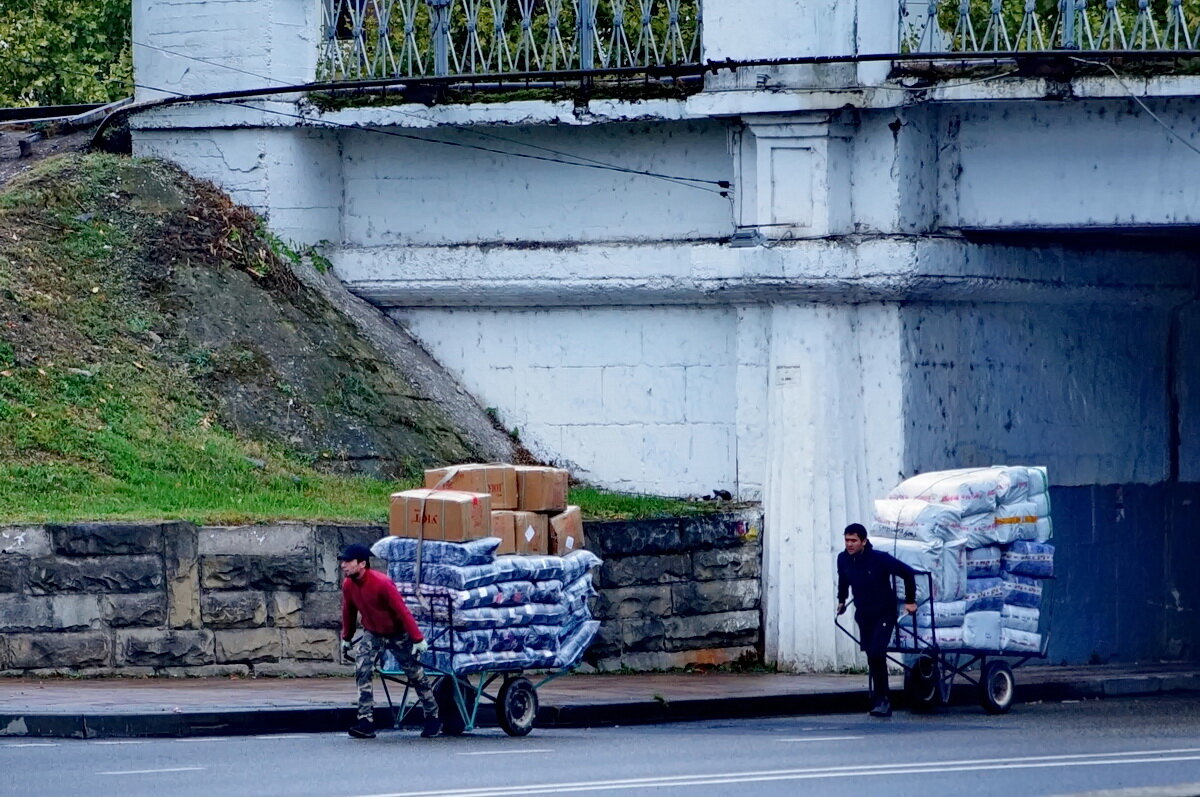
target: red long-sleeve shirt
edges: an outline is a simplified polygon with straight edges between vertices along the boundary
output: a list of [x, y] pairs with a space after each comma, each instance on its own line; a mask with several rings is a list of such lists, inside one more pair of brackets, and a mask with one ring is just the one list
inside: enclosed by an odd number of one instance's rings
[[367, 568], [359, 582], [349, 577], [342, 582], [342, 638], [348, 640], [352, 638], [357, 627], [357, 618], [361, 614], [362, 626], [378, 636], [390, 637], [398, 636], [401, 631], [413, 642], [421, 641], [423, 636], [416, 622], [394, 584], [382, 573]]

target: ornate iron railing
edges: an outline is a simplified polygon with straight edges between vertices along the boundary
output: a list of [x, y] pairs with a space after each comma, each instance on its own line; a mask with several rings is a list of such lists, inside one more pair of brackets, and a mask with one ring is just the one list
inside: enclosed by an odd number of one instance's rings
[[326, 80], [497, 74], [585, 69], [637, 68], [699, 62], [702, 27], [700, 0], [325, 0], [322, 76]]
[[1064, 50], [1098, 51], [1129, 50], [1154, 51], [1190, 50], [1200, 45], [1200, 0], [925, 0], [899, 0], [901, 53], [944, 52], [1006, 52]]

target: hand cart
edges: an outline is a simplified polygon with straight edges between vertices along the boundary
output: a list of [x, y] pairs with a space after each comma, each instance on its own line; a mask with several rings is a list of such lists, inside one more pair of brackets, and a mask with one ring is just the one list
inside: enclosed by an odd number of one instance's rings
[[[480, 706], [494, 704], [497, 723], [509, 736], [525, 736], [534, 728], [539, 705], [536, 689], [573, 670], [576, 665], [554, 668], [537, 668], [542, 677], [525, 677], [525, 667], [501, 664], [469, 672], [456, 672], [449, 668], [456, 651], [453, 601], [450, 596], [441, 594], [415, 595], [402, 591], [419, 625], [425, 629], [430, 648], [423, 660], [424, 669], [432, 684], [445, 734], [455, 736], [475, 730], [480, 722]], [[377, 663], [376, 672], [380, 677], [389, 706], [394, 716], [393, 727], [398, 729], [417, 703], [407, 704], [412, 687], [403, 671], [382, 669]], [[393, 704], [388, 683], [403, 685], [404, 690], [398, 705]], [[427, 663], [430, 659], [447, 665], [443, 667]]]
[[[1016, 684], [1013, 670], [1034, 659], [1045, 659], [1049, 636], [1048, 632], [1042, 635], [1040, 652], [1029, 652], [940, 646], [937, 639], [936, 616], [929, 596], [920, 605], [929, 604], [930, 626], [919, 631], [915, 614], [898, 620], [887, 653], [905, 654], [901, 660], [889, 654], [888, 659], [904, 669], [904, 690], [913, 711], [928, 712], [940, 705], [949, 703], [954, 680], [958, 677], [978, 687], [980, 704], [990, 715], [1009, 712], [1013, 702]], [[932, 596], [932, 574], [926, 571], [915, 571], [916, 576], [927, 579], [927, 595]], [[835, 625], [858, 644], [860, 640], [835, 617]], [[927, 637], [920, 632], [927, 631]]]

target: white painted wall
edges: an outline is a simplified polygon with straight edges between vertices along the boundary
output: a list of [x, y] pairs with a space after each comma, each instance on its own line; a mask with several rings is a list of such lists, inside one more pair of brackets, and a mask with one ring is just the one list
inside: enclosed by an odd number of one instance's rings
[[857, 657], [853, 644], [832, 625], [836, 598], [836, 557], [845, 525], [870, 518], [871, 500], [894, 483], [892, 474], [899, 469], [903, 454], [901, 399], [900, 315], [896, 305], [777, 305], [771, 308], [771, 336], [768, 393], [768, 468], [765, 489], [764, 598], [766, 658], [797, 670], [829, 669], [850, 665]]
[[[1184, 224], [1193, 225], [1200, 221], [1200, 194], [1195, 189], [1194, 173], [1197, 155], [1132, 102], [1098, 101], [1085, 103], [1072, 102], [965, 104], [943, 112], [940, 204], [941, 226], [966, 228], [1077, 227]], [[1150, 101], [1151, 107], [1166, 126], [1194, 146], [1200, 146], [1200, 130], [1194, 122], [1200, 110], [1200, 98], [1189, 97]]]
[[485, 405], [495, 407], [505, 427], [518, 429], [522, 442], [541, 457], [572, 465], [580, 476], [618, 489], [672, 495], [701, 495], [716, 489], [738, 490], [738, 315], [732, 308], [646, 307], [508, 310], [398, 310], [393, 312]]
[[[700, 239], [729, 236], [731, 229], [731, 205], [714, 184], [697, 186], [605, 169], [571, 166], [352, 130], [342, 135], [345, 198], [344, 242], [352, 246], [439, 245], [500, 242], [555, 242]], [[727, 125], [719, 121], [652, 124], [617, 124], [595, 127], [538, 127], [442, 130], [425, 135], [447, 141], [562, 160], [575, 156], [616, 167], [714, 181], [731, 179]]]
[[1164, 308], [1006, 304], [919, 305], [904, 309], [906, 380], [905, 392], [906, 476], [920, 471], [998, 463], [1020, 457], [1024, 462], [1047, 465], [1055, 485], [1157, 483], [1167, 478], [1167, 312]]
[[306, 83], [315, 79], [321, 21], [321, 0], [171, 0], [144, 0], [133, 3], [133, 60], [137, 77], [136, 100], [143, 101], [178, 95]]

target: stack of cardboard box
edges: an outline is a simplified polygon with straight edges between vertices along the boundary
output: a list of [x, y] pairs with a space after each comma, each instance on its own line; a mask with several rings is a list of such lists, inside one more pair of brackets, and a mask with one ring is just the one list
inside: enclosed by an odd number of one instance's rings
[[425, 471], [425, 488], [392, 494], [389, 526], [392, 535], [458, 542], [491, 536], [502, 539], [497, 554], [562, 555], [583, 548], [582, 519], [579, 507], [567, 505], [568, 473], [565, 469], [504, 464], [466, 464]]

